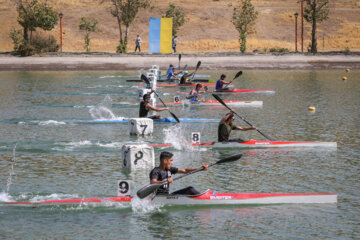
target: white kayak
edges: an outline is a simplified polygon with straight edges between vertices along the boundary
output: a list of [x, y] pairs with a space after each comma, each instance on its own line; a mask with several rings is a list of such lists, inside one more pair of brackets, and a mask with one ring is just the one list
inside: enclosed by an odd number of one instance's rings
[[[337, 148], [337, 142], [317, 142], [295, 141], [266, 141], [252, 140], [242, 142], [221, 142], [199, 143], [195, 143], [191, 145], [196, 146], [215, 148], [239, 148], [243, 149], [252, 148], [269, 148], [298, 147], [304, 147], [302, 148], [311, 147], [320, 147], [333, 148]], [[172, 144], [157, 144], [149, 146], [156, 147], [172, 147]]]
[[[170, 103], [166, 103], [167, 106], [177, 106], [181, 105], [190, 106], [221, 106], [223, 105], [219, 102], [214, 100], [208, 100], [210, 101], [206, 101], [202, 102], [200, 101], [194, 102], [186, 101], [182, 101]], [[242, 106], [247, 107], [245, 106], [252, 107], [262, 107], [263, 103], [263, 101], [224, 101], [227, 105], [236, 106]], [[156, 104], [159, 105], [163, 105], [160, 103]]]
[[[280, 204], [302, 204], [337, 203], [337, 194], [333, 193], [222, 193], [208, 190], [201, 194], [195, 196], [177, 195], [159, 195], [150, 200], [151, 204], [172, 206], [173, 205], [257, 205]], [[129, 196], [123, 197], [90, 198], [76, 199], [65, 199], [55, 200], [33, 201], [5, 202], [5, 204], [10, 205], [21, 206], [54, 205], [72, 204], [91, 203], [125, 202], [131, 202], [133, 198]]]

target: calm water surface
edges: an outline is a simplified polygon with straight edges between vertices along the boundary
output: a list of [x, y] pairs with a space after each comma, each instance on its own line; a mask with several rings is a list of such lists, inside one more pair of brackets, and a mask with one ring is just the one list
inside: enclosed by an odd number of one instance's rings
[[[243, 159], [230, 164], [215, 166], [208, 171], [195, 174], [178, 181], [171, 186], [174, 190], [191, 184], [201, 191], [209, 189], [225, 192], [333, 192], [338, 194], [338, 204], [326, 204], [225, 207], [168, 207], [162, 208], [125, 204], [113, 204], [40, 207], [36, 208], [6, 206], [2, 202], [9, 201], [75, 198], [98, 196], [115, 196], [117, 179], [127, 179], [133, 182], [133, 192], [148, 183], [149, 169], [132, 172], [121, 168], [121, 148], [124, 144], [137, 142], [154, 143], [189, 141], [191, 132], [201, 132], [201, 142], [216, 141], [217, 123], [154, 124], [154, 135], [147, 137], [129, 137], [127, 123], [107, 124], [90, 124], [85, 121], [100, 117], [107, 118], [137, 117], [139, 108], [135, 107], [138, 86], [134, 83], [127, 83], [124, 76], [137, 74], [133, 72], [1, 72], [0, 79], [0, 239], [206, 239], [359, 239], [360, 219], [359, 166], [360, 146], [360, 71], [259, 71], [244, 71], [244, 75], [234, 81], [237, 88], [276, 89], [276, 94], [243, 94], [221, 95], [226, 100], [263, 100], [263, 107], [234, 108], [238, 113], [265, 133], [281, 140], [338, 142], [338, 149], [243, 149]], [[181, 167], [197, 167], [204, 163], [212, 163], [219, 159], [240, 152], [236, 150], [217, 150], [181, 147], [173, 150], [175, 154], [174, 165]], [[179, 107], [171, 108], [178, 117], [201, 118], [220, 118], [227, 112], [224, 107]], [[255, 131], [231, 133], [233, 137], [263, 140], [262, 136]], [[175, 95], [165, 93], [180, 89], [160, 88], [162, 98], [167, 102], [172, 102]], [[217, 79], [220, 72], [201, 72]], [[316, 112], [307, 111], [309, 106], [316, 106]], [[157, 164], [161, 149], [155, 150]], [[236, 72], [226, 71], [227, 76], [234, 76]], [[247, 126], [241, 120], [237, 119], [237, 124]], [[161, 112], [164, 117], [168, 116], [168, 112]], [[211, 101], [211, 95], [203, 95]], [[340, 80], [347, 75], [348, 81]]]

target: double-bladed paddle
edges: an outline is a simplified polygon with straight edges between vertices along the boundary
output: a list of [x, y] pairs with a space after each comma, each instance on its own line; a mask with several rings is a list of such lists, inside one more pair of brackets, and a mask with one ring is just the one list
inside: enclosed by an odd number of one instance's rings
[[[233, 81], [241, 75], [242, 75], [242, 71], [239, 71], [235, 76], [231, 82]], [[224, 88], [226, 88], [230, 83], [230, 82], [223, 87]]]
[[[146, 84], [150, 86], [150, 82], [148, 78], [143, 74], [142, 73], [141, 78]], [[168, 110], [169, 112], [175, 120], [179, 123], [180, 123], [180, 121], [176, 115], [169, 110]], [[156, 92], [155, 90], [154, 92], [159, 99], [166, 108], [167, 106], [159, 96]]]
[[[218, 95], [214, 94], [212, 94], [215, 99], [216, 99], [223, 105], [231, 111], [233, 111], [232, 109], [228, 107]], [[265, 134], [258, 129], [256, 130], [267, 139], [271, 141], [275, 141], [277, 140]], [[233, 113], [236, 115], [245, 122], [252, 127], [255, 127], [252, 124], [245, 119], [235, 112]]]
[[[141, 199], [142, 199], [148, 196], [158, 190], [163, 185], [168, 183], [168, 181], [165, 181], [167, 182], [150, 184], [146, 186], [137, 191], [137, 196]], [[242, 157], [242, 154], [237, 154], [217, 161], [217, 162], [211, 164], [207, 167], [215, 166], [213, 165], [224, 163], [235, 161], [236, 161]], [[184, 177], [195, 173], [203, 170], [205, 168], [203, 167], [200, 168], [195, 170], [175, 178], [172, 180], [174, 181]]]
[[197, 71], [199, 68], [201, 64], [201, 61], [198, 61], [196, 68], [194, 72], [191, 80], [193, 80]]

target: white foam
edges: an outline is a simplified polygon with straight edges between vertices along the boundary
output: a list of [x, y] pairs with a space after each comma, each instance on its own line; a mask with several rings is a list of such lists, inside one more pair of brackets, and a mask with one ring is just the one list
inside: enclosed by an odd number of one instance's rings
[[99, 143], [94, 144], [101, 147], [112, 148], [117, 148], [121, 149], [124, 144], [125, 143], [119, 142], [115, 142], [104, 144], [97, 142]]
[[43, 196], [36, 196], [32, 197], [29, 201], [40, 201], [51, 200], [55, 200], [68, 199], [79, 198], [79, 196], [75, 194], [62, 194], [54, 193], [49, 195]]
[[9, 202], [14, 201], [8, 193], [4, 192], [0, 192], [0, 202]]
[[[188, 140], [187, 142], [186, 136], [187, 134], [185, 129], [181, 124], [177, 124], [168, 128], [164, 128], [163, 130], [164, 134], [164, 144], [172, 144], [174, 148], [178, 150], [187, 149], [192, 149], [192, 146], [190, 142]], [[191, 135], [189, 134], [188, 134], [189, 136]]]
[[132, 198], [131, 205], [132, 211], [136, 213], [144, 213], [156, 211], [160, 211], [160, 205], [155, 205], [151, 203], [151, 200], [144, 198], [146, 199], [141, 199], [136, 196]]
[[48, 120], [46, 121], [39, 121], [38, 124], [42, 126], [47, 125], [62, 125], [66, 124], [65, 122], [53, 120]]

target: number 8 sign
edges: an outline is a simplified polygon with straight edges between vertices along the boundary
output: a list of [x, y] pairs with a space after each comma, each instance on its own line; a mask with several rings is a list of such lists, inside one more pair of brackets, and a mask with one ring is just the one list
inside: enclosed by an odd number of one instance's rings
[[191, 135], [191, 139], [193, 144], [196, 143], [200, 143], [200, 139], [201, 135], [200, 132], [192, 132]]

